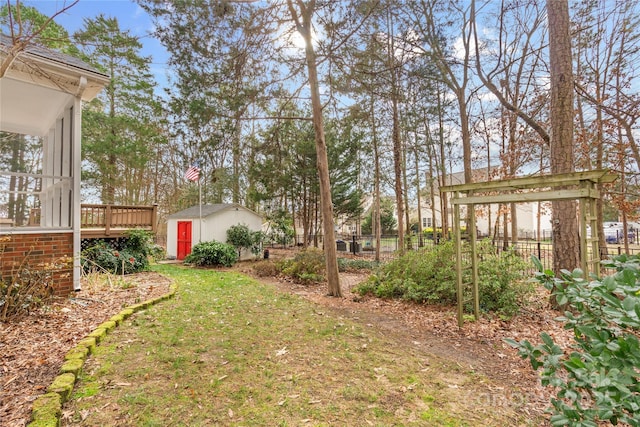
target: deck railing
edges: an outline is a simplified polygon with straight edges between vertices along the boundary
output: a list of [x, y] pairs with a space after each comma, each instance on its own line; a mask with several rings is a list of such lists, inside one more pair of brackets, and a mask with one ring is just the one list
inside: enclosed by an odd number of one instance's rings
[[148, 230], [155, 233], [157, 220], [157, 206], [132, 206], [116, 205], [94, 204], [81, 204], [81, 229], [83, 237], [108, 237], [115, 234], [121, 234], [124, 230], [136, 228], [140, 228]]

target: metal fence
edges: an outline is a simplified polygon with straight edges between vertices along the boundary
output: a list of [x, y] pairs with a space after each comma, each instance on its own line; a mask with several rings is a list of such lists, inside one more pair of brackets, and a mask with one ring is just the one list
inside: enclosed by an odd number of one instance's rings
[[[502, 240], [494, 240], [493, 244], [498, 254], [508, 250], [513, 250], [528, 262], [533, 255], [540, 260], [545, 269], [553, 269], [553, 249], [551, 241], [522, 240], [514, 243]], [[367, 259], [374, 259], [376, 239], [374, 235], [338, 235], [335, 242], [338, 252], [338, 256], [349, 254]], [[380, 261], [389, 261], [398, 258], [399, 240], [397, 235], [382, 235], [380, 241]], [[418, 236], [406, 236], [405, 241], [405, 248], [412, 250], [434, 247], [440, 241]], [[610, 256], [626, 253], [632, 255], [640, 254], [640, 246], [630, 247], [628, 253], [622, 244], [610, 244], [606, 247]], [[322, 248], [323, 242], [322, 236], [317, 235], [307, 239], [309, 246]], [[296, 236], [296, 246], [303, 246], [304, 236]], [[533, 275], [535, 271], [534, 264], [530, 263], [531, 268], [527, 273]]]

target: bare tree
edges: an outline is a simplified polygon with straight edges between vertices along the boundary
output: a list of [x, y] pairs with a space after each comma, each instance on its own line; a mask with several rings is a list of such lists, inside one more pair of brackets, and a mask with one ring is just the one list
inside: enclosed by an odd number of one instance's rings
[[0, 45], [3, 50], [6, 49], [3, 53], [6, 55], [0, 64], [0, 78], [3, 78], [13, 63], [27, 47], [36, 38], [54, 21], [55, 17], [65, 12], [79, 2], [79, 0], [74, 0], [67, 4], [64, 0], [62, 3], [62, 7], [51, 16], [47, 18], [45, 22], [37, 26], [26, 25], [21, 12], [22, 6], [20, 1], [18, 0], [12, 5], [10, 0], [7, 0], [7, 24], [12, 42], [12, 45], [7, 47]]

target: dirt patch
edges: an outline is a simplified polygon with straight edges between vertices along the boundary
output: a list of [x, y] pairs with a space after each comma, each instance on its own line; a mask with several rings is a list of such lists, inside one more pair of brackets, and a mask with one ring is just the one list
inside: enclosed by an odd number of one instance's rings
[[467, 322], [463, 328], [458, 328], [454, 309], [414, 304], [400, 301], [363, 297], [351, 292], [355, 286], [366, 279], [367, 275], [343, 273], [340, 278], [344, 299], [326, 296], [326, 285], [301, 285], [281, 280], [260, 278], [264, 282], [269, 282], [284, 292], [292, 292], [318, 304], [338, 315], [363, 323], [381, 334], [394, 336], [398, 342], [406, 343], [408, 349], [422, 351], [457, 363], [463, 372], [483, 374], [501, 386], [486, 395], [486, 403], [496, 409], [501, 406], [515, 407], [531, 416], [542, 416], [549, 403], [550, 393], [540, 385], [537, 375], [531, 368], [528, 362], [521, 359], [513, 349], [504, 343], [503, 338], [525, 339], [539, 343], [539, 331], [546, 330], [559, 341], [569, 341], [569, 335], [558, 323], [552, 320], [558, 313], [542, 308], [524, 314], [508, 322], [497, 319], [483, 318], [476, 322]]

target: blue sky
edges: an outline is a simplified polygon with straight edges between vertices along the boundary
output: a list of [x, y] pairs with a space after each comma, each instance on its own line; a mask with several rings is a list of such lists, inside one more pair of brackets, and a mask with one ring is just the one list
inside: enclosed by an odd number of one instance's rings
[[[139, 37], [143, 47], [141, 54], [152, 57], [152, 70], [160, 86], [166, 85], [166, 63], [168, 54], [159, 42], [150, 35], [153, 29], [152, 22], [144, 10], [131, 0], [80, 0], [78, 4], [56, 17], [55, 21], [66, 29], [70, 34], [82, 28], [85, 18], [93, 18], [100, 14], [117, 18], [122, 30], [129, 30], [130, 34]], [[68, 0], [37, 0], [27, 1], [22, 0], [23, 5], [35, 7], [44, 14], [50, 16], [72, 2]]]

